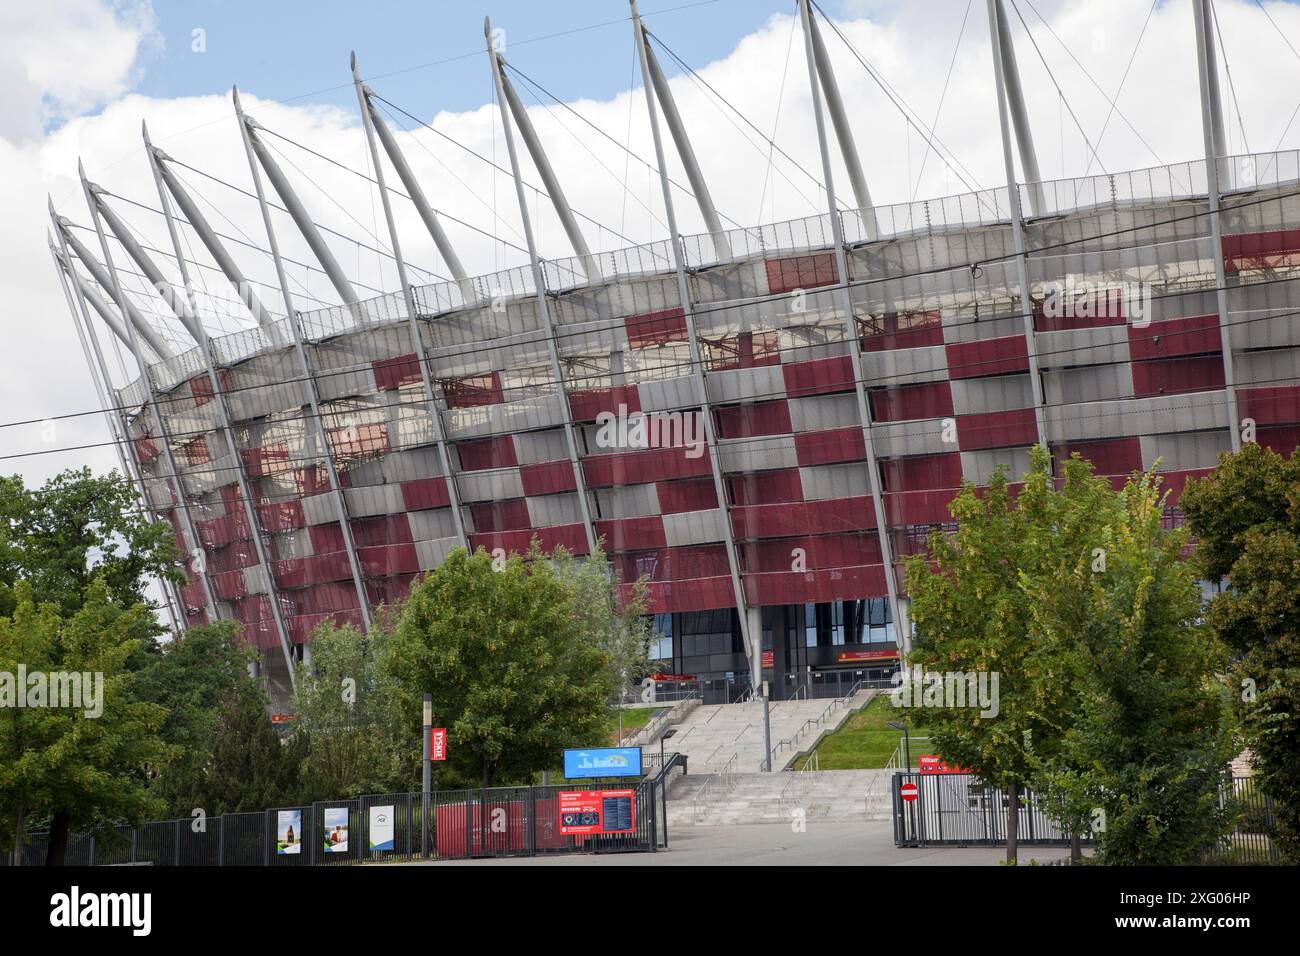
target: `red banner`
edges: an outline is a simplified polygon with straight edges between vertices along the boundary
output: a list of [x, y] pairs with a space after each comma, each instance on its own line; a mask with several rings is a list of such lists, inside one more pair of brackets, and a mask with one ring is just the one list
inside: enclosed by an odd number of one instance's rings
[[651, 681], [668, 682], [685, 682], [698, 680], [696, 675], [670, 674], [659, 673], [650, 676]]
[[445, 728], [430, 728], [430, 747], [429, 749], [431, 761], [445, 761], [447, 758], [447, 732]]

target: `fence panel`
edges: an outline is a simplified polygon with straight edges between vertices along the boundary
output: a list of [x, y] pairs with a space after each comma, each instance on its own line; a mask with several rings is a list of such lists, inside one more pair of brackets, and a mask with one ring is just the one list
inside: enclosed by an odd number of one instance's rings
[[[422, 794], [396, 793], [212, 817], [148, 822], [137, 828], [121, 827], [112, 838], [95, 840], [84, 834], [70, 834], [66, 860], [69, 865], [295, 866], [344, 865], [388, 859], [415, 859], [421, 857]], [[649, 779], [626, 783], [574, 781], [564, 785], [437, 791], [430, 794], [428, 846], [430, 859], [458, 859], [567, 853], [649, 851], [667, 843], [659, 800], [663, 790]], [[629, 833], [568, 835], [561, 833], [561, 791], [616, 791], [601, 800], [607, 818], [629, 823]], [[49, 835], [32, 833], [25, 845], [24, 865], [44, 865]], [[5, 853], [0, 864], [12, 859]]]

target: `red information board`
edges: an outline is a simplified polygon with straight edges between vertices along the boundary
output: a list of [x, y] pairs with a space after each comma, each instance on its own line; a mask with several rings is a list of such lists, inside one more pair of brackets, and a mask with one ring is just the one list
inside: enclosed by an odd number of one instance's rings
[[561, 833], [565, 835], [634, 833], [635, 829], [635, 799], [633, 789], [586, 791], [559, 791], [559, 810]]
[[929, 774], [969, 773], [969, 771], [961, 768], [951, 767], [937, 755], [919, 755], [918, 760], [919, 773]]

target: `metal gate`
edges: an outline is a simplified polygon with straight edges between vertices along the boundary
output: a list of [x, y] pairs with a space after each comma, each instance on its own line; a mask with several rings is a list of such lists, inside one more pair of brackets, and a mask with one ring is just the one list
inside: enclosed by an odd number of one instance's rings
[[[899, 772], [890, 780], [896, 845], [914, 847], [936, 845], [965, 846], [1003, 845], [1006, 841], [1006, 827], [1009, 802], [1005, 791], [979, 781], [974, 775], [957, 773], [929, 774]], [[1032, 791], [1023, 790], [1018, 814], [1019, 842], [1025, 845], [1068, 845], [1069, 837], [1040, 811]], [[904, 800], [903, 786], [915, 787], [915, 799]]]

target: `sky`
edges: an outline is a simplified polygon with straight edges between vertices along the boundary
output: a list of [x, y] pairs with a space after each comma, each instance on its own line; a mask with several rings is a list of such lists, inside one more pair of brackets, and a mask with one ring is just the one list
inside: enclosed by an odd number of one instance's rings
[[[116, 465], [103, 416], [82, 414], [99, 407], [46, 245], [48, 194], [63, 215], [84, 227], [89, 221], [77, 178], [78, 159], [148, 246], [170, 249], [152, 182], [139, 137], [143, 119], [222, 232], [266, 245], [252, 187], [228, 93], [235, 82], [314, 218], [347, 238], [329, 236], [331, 247], [364, 296], [397, 289], [375, 190], [361, 175], [370, 167], [347, 62], [351, 50], [387, 110], [403, 148], [471, 274], [525, 265], [513, 184], [488, 161], [507, 162], [484, 49], [483, 17], [491, 13], [505, 57], [591, 246], [608, 250], [667, 237], [625, 0], [312, 3], [229, 0], [50, 0], [0, 5], [0, 268], [8, 308], [0, 321], [0, 470], [37, 483], [68, 467]], [[880, 206], [1004, 185], [985, 0], [821, 0], [823, 26], [874, 200]], [[1018, 0], [1010, 15], [1042, 172], [1050, 179], [1194, 160], [1202, 153], [1191, 6], [1183, 0]], [[761, 0], [642, 0], [642, 9], [720, 212], [733, 223], [745, 226], [815, 215], [825, 206], [806, 69], [793, 3]], [[1217, 0], [1229, 145], [1233, 152], [1300, 147], [1300, 8], [1290, 3]], [[434, 281], [447, 271], [409, 203], [396, 199], [399, 234], [417, 282]], [[213, 333], [248, 327], [252, 319], [221, 302], [228, 294], [194, 236], [189, 236]], [[298, 310], [338, 301], [319, 271], [293, 263], [290, 284]], [[560, 258], [573, 254], [553, 212], [530, 190], [542, 256]], [[288, 258], [310, 265], [311, 255], [287, 219], [278, 216], [275, 229]], [[137, 376], [130, 358], [108, 336], [103, 341], [117, 385]], [[242, 246], [235, 251], [252, 278], [270, 282], [268, 258]], [[161, 302], [137, 296], [170, 337], [184, 335]], [[685, 233], [703, 228], [689, 197], [678, 191], [675, 205]], [[669, 172], [678, 183], [686, 177], [670, 150]], [[282, 311], [277, 292], [268, 289], [263, 302]], [[837, 185], [848, 191], [837, 156]], [[526, 161], [525, 180], [540, 181]]]

